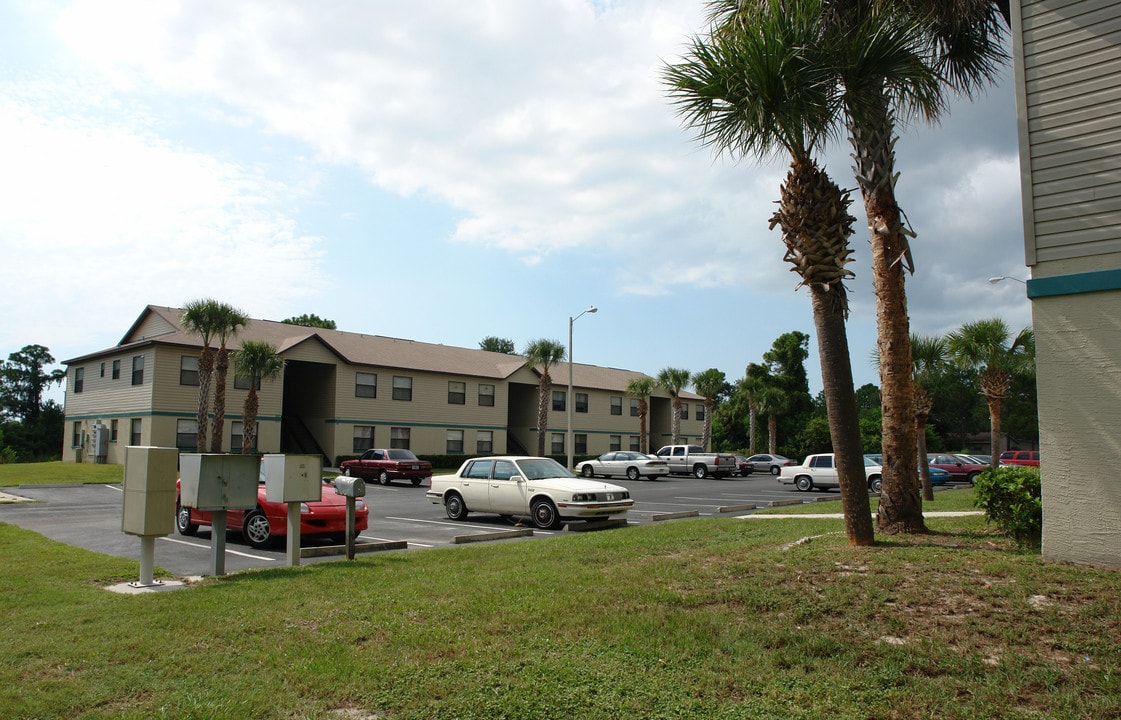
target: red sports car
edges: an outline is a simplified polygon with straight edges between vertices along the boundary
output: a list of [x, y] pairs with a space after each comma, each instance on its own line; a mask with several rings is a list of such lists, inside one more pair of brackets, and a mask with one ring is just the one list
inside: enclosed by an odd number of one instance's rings
[[[267, 501], [265, 484], [261, 482], [258, 487], [257, 507], [251, 510], [227, 510], [227, 528], [231, 530], [241, 530], [247, 542], [255, 548], [264, 548], [277, 542], [287, 534], [287, 503]], [[346, 529], [346, 498], [337, 494], [330, 479], [324, 479], [321, 488], [321, 500], [301, 504], [301, 536], [329, 536], [345, 543]], [[179, 533], [188, 536], [195, 535], [200, 526], [210, 526], [212, 522], [212, 512], [182, 506], [178, 497], [179, 484], [177, 480], [176, 526]], [[368, 509], [361, 498], [357, 498], [355, 512], [355, 534], [368, 528]]]

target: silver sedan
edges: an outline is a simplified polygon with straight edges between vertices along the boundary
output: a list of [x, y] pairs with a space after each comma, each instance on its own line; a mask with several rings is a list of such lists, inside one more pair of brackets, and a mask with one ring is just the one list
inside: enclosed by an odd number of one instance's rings
[[669, 475], [668, 465], [664, 459], [634, 451], [613, 451], [604, 454], [597, 458], [579, 463], [575, 471], [587, 478], [598, 476], [609, 477], [626, 477], [631, 480], [637, 480], [643, 478], [655, 478]]

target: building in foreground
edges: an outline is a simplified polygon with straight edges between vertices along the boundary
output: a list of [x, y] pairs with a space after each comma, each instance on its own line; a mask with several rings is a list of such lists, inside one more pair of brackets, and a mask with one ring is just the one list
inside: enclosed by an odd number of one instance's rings
[[1032, 276], [1027, 282], [1036, 339], [1043, 515], [1043, 556], [1051, 559], [1121, 568], [1121, 496], [1115, 470], [1121, 424], [1121, 44], [1121, 5], [1114, 0], [1013, 0], [1011, 4], [1022, 183], [1026, 261]]
[[[537, 454], [538, 371], [527, 366], [522, 356], [252, 319], [229, 345], [234, 350], [245, 340], [269, 341], [286, 363], [281, 378], [263, 382], [259, 392], [257, 451], [323, 454], [328, 463], [373, 447], [406, 447], [421, 455]], [[67, 360], [63, 461], [123, 463], [126, 445], [156, 445], [196, 452], [200, 338], [183, 330], [180, 309], [148, 305], [115, 347]], [[643, 373], [576, 363], [573, 369], [573, 427], [575, 456], [639, 447], [638, 401], [625, 395], [626, 384]], [[566, 455], [568, 363], [555, 367], [545, 446], [546, 454]], [[229, 371], [222, 451], [240, 452], [244, 428], [242, 410], [249, 386]], [[650, 398], [647, 426], [652, 451], [671, 441], [671, 398], [660, 389]], [[681, 442], [699, 442], [703, 431], [703, 397], [684, 392]]]

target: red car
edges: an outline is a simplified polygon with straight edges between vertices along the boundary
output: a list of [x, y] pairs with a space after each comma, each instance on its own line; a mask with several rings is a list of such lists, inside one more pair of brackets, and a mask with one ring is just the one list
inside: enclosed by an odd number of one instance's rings
[[986, 465], [974, 463], [962, 456], [951, 454], [930, 454], [928, 458], [930, 467], [936, 467], [948, 471], [953, 481], [965, 481], [973, 485], [977, 476], [990, 468]]
[[1009, 450], [1001, 453], [999, 460], [1003, 464], [1039, 467], [1040, 463], [1040, 451], [1018, 450]]
[[388, 449], [368, 449], [358, 458], [340, 462], [339, 470], [343, 475], [357, 477], [387, 485], [394, 479], [410, 480], [413, 486], [419, 486], [423, 480], [431, 479], [432, 473], [432, 465], [429, 461], [421, 460], [408, 449], [392, 448]]
[[[258, 487], [257, 507], [252, 510], [227, 510], [227, 528], [231, 530], [241, 530], [246, 541], [255, 548], [263, 548], [278, 542], [287, 535], [287, 503], [267, 501], [265, 484], [261, 482]], [[328, 536], [345, 543], [346, 531], [346, 498], [336, 493], [330, 479], [324, 479], [321, 488], [321, 500], [301, 504], [301, 536]], [[200, 526], [212, 526], [212, 512], [182, 506], [178, 494], [180, 484], [177, 480], [176, 526], [180, 535], [191, 536], [196, 534]], [[357, 498], [355, 510], [355, 534], [368, 528], [368, 509], [361, 498]]]

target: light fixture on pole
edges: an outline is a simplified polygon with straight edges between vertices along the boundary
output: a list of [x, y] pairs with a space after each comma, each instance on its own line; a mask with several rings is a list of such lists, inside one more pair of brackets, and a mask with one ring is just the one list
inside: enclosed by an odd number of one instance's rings
[[991, 277], [987, 280], [991, 284], [996, 284], [1004, 280], [1012, 280], [1026, 285], [1026, 281], [1021, 279], [1009, 276], [1002, 276], [997, 276]]
[[573, 430], [573, 323], [585, 314], [593, 314], [599, 311], [595, 306], [590, 306], [576, 317], [570, 316], [569, 321], [568, 356], [568, 386], [566, 402], [567, 428], [566, 439], [567, 467], [571, 470], [573, 466], [574, 443]]

